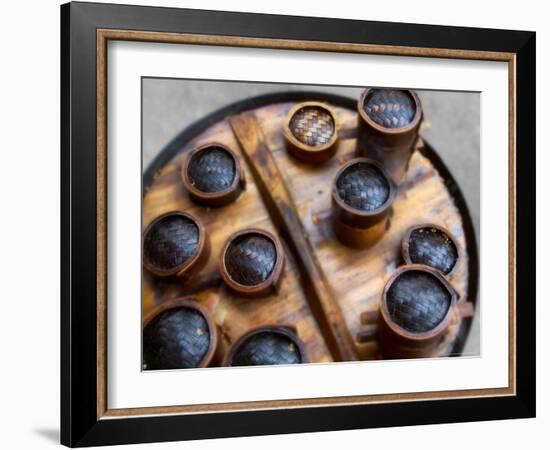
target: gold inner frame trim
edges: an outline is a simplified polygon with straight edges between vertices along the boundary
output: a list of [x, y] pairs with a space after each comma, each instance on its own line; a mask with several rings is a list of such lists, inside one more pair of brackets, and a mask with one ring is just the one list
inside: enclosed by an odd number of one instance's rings
[[[515, 233], [516, 213], [515, 144], [516, 116], [516, 53], [378, 45], [316, 41], [304, 41], [227, 36], [153, 32], [109, 29], [98, 29], [96, 53], [97, 63], [97, 252], [97, 420], [109, 420], [125, 417], [230, 412], [249, 410], [284, 409], [311, 407], [320, 407], [412, 401], [441, 400], [483, 397], [512, 396], [516, 394], [516, 270], [516, 237]], [[498, 388], [373, 395], [242, 402], [115, 409], [107, 409], [107, 367], [106, 363], [107, 337], [106, 277], [107, 271], [106, 188], [107, 154], [107, 44], [109, 40], [243, 47], [373, 54], [401, 56], [500, 61], [508, 63], [509, 83], [509, 279], [509, 329], [508, 356], [509, 360], [508, 387]]]

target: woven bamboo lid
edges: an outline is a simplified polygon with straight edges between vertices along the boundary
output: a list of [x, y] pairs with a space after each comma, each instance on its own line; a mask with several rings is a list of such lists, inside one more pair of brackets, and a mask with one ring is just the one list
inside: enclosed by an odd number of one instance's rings
[[245, 187], [244, 177], [238, 157], [228, 146], [218, 143], [209, 143], [198, 147], [192, 150], [183, 161], [181, 172], [182, 182], [194, 201], [210, 206], [223, 206], [236, 199]]
[[213, 353], [215, 345], [210, 323], [205, 316], [206, 313], [190, 302], [180, 302], [181, 304], [159, 312], [146, 325], [143, 332], [143, 347], [144, 369], [149, 370], [181, 369], [203, 367], [207, 365], [209, 358]]
[[250, 331], [240, 338], [232, 347], [227, 354], [224, 365], [229, 366], [246, 366], [269, 365], [296, 364], [307, 362], [303, 344], [296, 334], [292, 331], [285, 327], [266, 326], [258, 328]]
[[363, 106], [365, 112], [374, 122], [383, 127], [393, 129], [406, 127], [414, 120], [416, 113], [416, 103], [410, 92], [406, 90], [390, 89], [372, 89], [365, 99]]
[[226, 252], [225, 259], [227, 270], [232, 279], [241, 284], [249, 286], [253, 286], [264, 282], [272, 272], [277, 258], [275, 246], [272, 240], [265, 236], [257, 233], [251, 233], [240, 236], [231, 242]]
[[293, 135], [301, 142], [310, 146], [321, 146], [327, 144], [331, 139], [335, 132], [335, 123], [333, 118], [326, 108], [318, 106], [304, 106], [297, 110], [291, 118], [289, 127]]
[[337, 127], [335, 114], [328, 105], [320, 102], [309, 101], [297, 105], [290, 110], [283, 125], [283, 133], [287, 143], [287, 147], [293, 156], [307, 162], [314, 163], [321, 163], [331, 158], [335, 153], [337, 149]]
[[403, 258], [407, 264], [423, 264], [434, 268], [446, 275], [452, 274], [457, 266], [460, 254], [458, 244], [449, 231], [440, 226], [432, 224], [422, 224], [411, 227], [406, 233], [403, 239], [402, 248]]
[[262, 229], [245, 229], [229, 237], [220, 256], [220, 271], [227, 284], [236, 291], [245, 295], [260, 295], [268, 292], [270, 288], [276, 287], [282, 271], [284, 260], [284, 254], [280, 241], [272, 234]]
[[442, 281], [436, 276], [428, 271], [422, 270], [406, 270], [395, 277], [386, 292], [385, 299], [386, 307], [390, 317], [393, 322], [408, 332], [415, 333], [425, 333], [434, 329], [446, 318], [453, 301], [453, 295]]
[[341, 200], [349, 206], [354, 209], [362, 211], [373, 211], [378, 209], [384, 205], [388, 199], [390, 194], [390, 184], [387, 178], [377, 166], [365, 161], [359, 161], [354, 164], [347, 166], [338, 176], [336, 180], [336, 190]]
[[214, 145], [203, 149], [193, 154], [189, 161], [187, 170], [190, 181], [200, 191], [209, 193], [216, 192], [220, 192], [230, 188], [236, 176], [236, 172], [235, 161], [233, 157], [225, 148]]
[[157, 276], [164, 276], [179, 275], [198, 262], [199, 257], [204, 256], [207, 250], [204, 228], [198, 219], [187, 213], [175, 211], [160, 216], [147, 227], [144, 233], [143, 246], [143, 257], [146, 268]]

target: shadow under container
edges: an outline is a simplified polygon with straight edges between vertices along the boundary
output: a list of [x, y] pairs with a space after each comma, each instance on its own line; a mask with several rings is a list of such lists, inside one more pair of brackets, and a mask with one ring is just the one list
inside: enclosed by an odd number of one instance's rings
[[411, 90], [387, 89], [369, 89], [364, 90], [357, 103], [358, 119], [358, 130], [356, 155], [371, 158], [381, 163], [395, 183], [399, 185], [406, 172], [418, 138], [418, 132], [423, 116], [421, 101], [416, 93]]
[[455, 314], [462, 318], [473, 317], [473, 304], [465, 301], [459, 302], [457, 292], [440, 272], [426, 265], [415, 264], [400, 267], [389, 278], [383, 291], [379, 311], [362, 313], [361, 322], [366, 325], [378, 324], [378, 329], [369, 333], [359, 333], [356, 339], [360, 342], [366, 342], [377, 339], [384, 359], [391, 359], [431, 357], [444, 340]]
[[211, 314], [191, 297], [184, 297], [170, 300], [156, 307], [144, 320], [143, 337], [143, 370], [164, 370], [173, 369], [204, 368], [219, 362], [221, 358], [221, 349], [218, 329], [213, 320]]
[[388, 226], [389, 215], [396, 193], [395, 183], [391, 180], [380, 163], [367, 158], [355, 158], [342, 165], [334, 178], [332, 190], [332, 219], [334, 232], [339, 241], [350, 248], [364, 249], [373, 245], [382, 237]]
[[290, 110], [283, 124], [283, 134], [285, 138], [288, 151], [296, 158], [308, 163], [322, 163], [333, 157], [337, 150], [338, 144], [338, 137], [336, 115], [332, 109], [326, 104], [321, 102], [310, 101], [298, 104]]
[[185, 277], [198, 272], [202, 269], [208, 260], [210, 253], [209, 241], [204, 226], [200, 220], [191, 214], [179, 211], [172, 211], [159, 216], [147, 226], [143, 234], [143, 262], [146, 269], [157, 277]]
[[424, 223], [412, 226], [406, 231], [402, 240], [401, 250], [403, 259], [406, 264], [423, 264], [438, 270], [444, 275], [450, 278], [454, 275], [462, 257], [462, 251], [460, 246], [450, 231], [443, 227], [432, 223]]
[[230, 289], [240, 295], [250, 297], [269, 295], [278, 292], [285, 261], [284, 250], [278, 237], [268, 231], [256, 228], [249, 228], [237, 232], [229, 237], [221, 252], [219, 262], [219, 268], [221, 276]]
[[181, 175], [183, 184], [193, 201], [202, 205], [214, 207], [224, 206], [236, 200], [244, 190], [246, 185], [244, 174], [238, 157], [228, 146], [218, 143], [208, 143], [200, 146], [190, 151], [184, 160], [181, 169]]
[[222, 366], [250, 366], [267, 365], [298, 364], [307, 363], [307, 358], [304, 344], [298, 336], [295, 327], [289, 326], [266, 325], [255, 328], [247, 332], [238, 339], [229, 349], [224, 358]]

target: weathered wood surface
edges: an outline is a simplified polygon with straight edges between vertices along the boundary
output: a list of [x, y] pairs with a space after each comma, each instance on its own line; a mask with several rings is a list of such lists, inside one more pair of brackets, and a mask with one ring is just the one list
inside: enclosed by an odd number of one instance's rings
[[[246, 136], [232, 130], [229, 119], [215, 124], [183, 146], [178, 154], [158, 172], [144, 197], [143, 222], [144, 227], [160, 214], [177, 209], [191, 212], [203, 220], [212, 245], [210, 260], [200, 275], [184, 282], [165, 282], [144, 273], [143, 294], [144, 317], [157, 305], [177, 296], [192, 294], [212, 312], [221, 332], [225, 347], [252, 327], [269, 324], [295, 325], [311, 362], [322, 362], [345, 359], [375, 359], [379, 357], [376, 343], [359, 344], [353, 339], [357, 333], [369, 328], [360, 324], [360, 313], [377, 309], [386, 279], [401, 262], [400, 241], [406, 229], [415, 223], [430, 222], [442, 225], [452, 232], [463, 250], [462, 258], [450, 281], [462, 297], [466, 296], [468, 285], [468, 267], [462, 219], [444, 182], [428, 159], [416, 151], [394, 204], [390, 226], [379, 243], [367, 250], [353, 250], [343, 246], [334, 238], [330, 222], [330, 193], [333, 177], [339, 165], [354, 153], [357, 116], [355, 112], [335, 106], [340, 142], [336, 156], [324, 164], [313, 166], [294, 159], [286, 151], [282, 131], [282, 122], [294, 103], [290, 102], [262, 107], [247, 113], [247, 117], [258, 124], [262, 152], [268, 150], [272, 156], [266, 159], [254, 154], [254, 139], [244, 144], [252, 156], [244, 154], [242, 149]], [[217, 267], [220, 250], [228, 236], [236, 231], [248, 227], [258, 227], [278, 233], [285, 244], [287, 261], [279, 294], [257, 299], [240, 298], [231, 293], [222, 282]], [[193, 204], [183, 187], [180, 176], [181, 155], [192, 148], [205, 142], [218, 142], [228, 145], [242, 158], [247, 184], [246, 190], [236, 202], [222, 208], [212, 209]], [[459, 328], [460, 320], [456, 315], [445, 339], [433, 356], [448, 355]], [[250, 163], [255, 165], [256, 177], [251, 172]]]
[[255, 184], [247, 164], [243, 164], [247, 181], [246, 190], [236, 201], [222, 208], [207, 208], [193, 203], [183, 187], [180, 176], [181, 155], [201, 142], [214, 141], [226, 144], [242, 156], [228, 122], [223, 122], [214, 126], [185, 146], [180, 153], [157, 173], [154, 182], [144, 197], [143, 208], [143, 225], [147, 226], [158, 215], [171, 210], [185, 210], [202, 219], [209, 237], [211, 246], [210, 258], [203, 271], [197, 276], [184, 282], [179, 281], [167, 282], [154, 277], [145, 271], [143, 287], [143, 314], [144, 318], [158, 304], [178, 296], [195, 295], [198, 301], [213, 313], [215, 321], [220, 328], [224, 348], [255, 326], [275, 324], [296, 326], [299, 337], [303, 340], [309, 360], [317, 362], [333, 361], [332, 356], [315, 320], [300, 281], [294, 257], [285, 245], [286, 262], [279, 293], [259, 298], [248, 298], [237, 296], [228, 289], [222, 281], [218, 271], [218, 259], [223, 245], [231, 234], [244, 228], [255, 227], [277, 233]]
[[246, 112], [229, 119], [234, 133], [237, 138], [255, 177], [256, 183], [263, 193], [265, 201], [269, 205], [272, 216], [281, 234], [286, 235], [302, 270], [303, 289], [311, 294], [309, 298], [330, 350], [338, 360], [349, 361], [357, 359], [353, 341], [332, 291], [331, 286], [317, 260], [315, 251], [311, 246], [299, 219], [295, 205], [272, 155], [266, 144], [260, 125], [252, 112]]

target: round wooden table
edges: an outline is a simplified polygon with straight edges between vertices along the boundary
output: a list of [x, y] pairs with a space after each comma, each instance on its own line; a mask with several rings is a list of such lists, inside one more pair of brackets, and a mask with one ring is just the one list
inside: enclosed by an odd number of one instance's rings
[[[264, 325], [293, 326], [304, 344], [309, 362], [380, 359], [377, 342], [358, 343], [355, 336], [366, 328], [360, 321], [361, 312], [377, 310], [386, 280], [402, 262], [400, 251], [401, 239], [409, 226], [428, 222], [442, 225], [451, 232], [463, 250], [463, 256], [449, 280], [461, 297], [476, 304], [478, 281], [478, 261], [474, 230], [465, 200], [451, 174], [432, 147], [420, 140], [394, 202], [389, 227], [380, 241], [368, 250], [356, 250], [343, 246], [334, 236], [331, 224], [331, 182], [338, 168], [353, 156], [356, 144], [357, 122], [356, 103], [354, 99], [314, 92], [294, 92], [265, 95], [234, 103], [203, 118], [181, 132], [155, 159], [144, 174], [143, 219], [144, 228], [160, 214], [175, 210], [187, 211], [200, 218], [204, 224], [211, 243], [211, 255], [203, 270], [185, 281], [160, 279], [143, 270], [143, 318], [148, 317], [160, 305], [182, 296], [191, 296], [211, 313], [221, 332], [222, 353], [243, 334], [253, 328]], [[286, 257], [286, 264], [278, 292], [259, 298], [241, 297], [228, 289], [218, 272], [218, 258], [223, 245], [231, 234], [245, 228], [262, 228], [281, 237]], [[224, 207], [210, 208], [194, 203], [183, 185], [180, 172], [183, 156], [198, 145], [215, 142], [225, 144], [238, 155], [245, 173], [246, 188], [237, 200]], [[293, 158], [286, 149], [282, 128], [287, 112], [298, 103], [307, 100], [326, 102], [335, 111], [338, 127], [339, 143], [336, 155], [324, 164], [308, 164]], [[471, 319], [462, 319], [456, 314], [444, 339], [432, 356], [460, 355], [470, 327]]]

